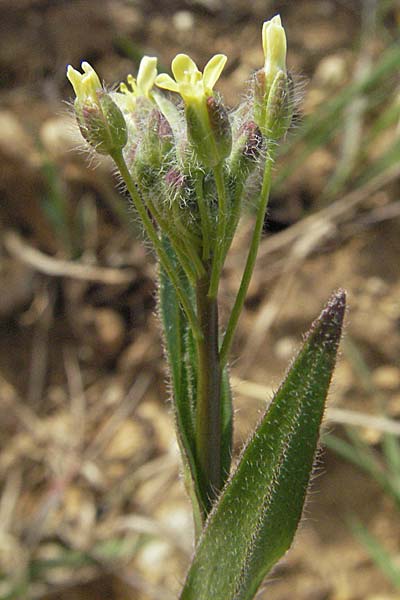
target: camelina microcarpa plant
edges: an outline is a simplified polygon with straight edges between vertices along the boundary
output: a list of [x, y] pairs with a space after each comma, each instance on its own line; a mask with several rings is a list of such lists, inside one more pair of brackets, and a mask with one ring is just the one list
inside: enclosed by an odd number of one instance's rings
[[[220, 53], [210, 58], [202, 73], [188, 54], [178, 54], [171, 63], [172, 75], [157, 72], [157, 58], [144, 56], [135, 79], [131, 74], [117, 91], [105, 91], [94, 69], [86, 62], [82, 62], [82, 73], [69, 66], [67, 75], [75, 91], [75, 113], [82, 135], [94, 151], [111, 156], [124, 182], [159, 263], [159, 314], [163, 329], [171, 386], [177, 436], [182, 456], [185, 485], [192, 502], [197, 546], [181, 596], [185, 600], [243, 600], [253, 598], [266, 573], [290, 546], [300, 520], [315, 453], [329, 384], [335, 363], [345, 305], [344, 291], [335, 293], [311, 329], [301, 349], [232, 472], [231, 465], [233, 416], [228, 367], [230, 349], [253, 271], [267, 207], [276, 150], [291, 123], [293, 103], [293, 85], [286, 68], [286, 35], [278, 15], [263, 24], [262, 41], [265, 63], [250, 79], [250, 93], [242, 106], [230, 113], [215, 88], [228, 57]], [[224, 330], [219, 326], [218, 291], [223, 266], [240, 220], [249, 186], [257, 187], [257, 202], [254, 228], [239, 288]]]

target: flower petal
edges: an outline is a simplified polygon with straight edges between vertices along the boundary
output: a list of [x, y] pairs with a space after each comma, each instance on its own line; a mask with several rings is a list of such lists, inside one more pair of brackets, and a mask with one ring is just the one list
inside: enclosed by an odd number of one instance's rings
[[179, 92], [179, 87], [175, 80], [169, 75], [164, 73], [163, 73], [161, 74], [160, 74], [156, 77], [155, 84], [159, 87], [175, 92]]
[[73, 65], [68, 65], [67, 68], [67, 77], [73, 87], [76, 96], [80, 95], [81, 90], [81, 86], [82, 74], [78, 71], [71, 66]]
[[148, 97], [157, 76], [157, 57], [152, 57], [144, 56], [141, 60], [137, 76], [137, 85], [140, 96], [141, 95]]
[[82, 101], [86, 98], [90, 98], [96, 102], [97, 100], [97, 91], [101, 89], [101, 83], [96, 71], [92, 68], [90, 64], [84, 61], [80, 64], [83, 71], [83, 74], [76, 70], [70, 65], [67, 68], [67, 76], [74, 89], [77, 98]]
[[267, 56], [268, 48], [268, 33], [267, 33], [271, 26], [272, 25], [281, 26], [281, 20], [280, 15], [275, 15], [272, 19], [264, 22], [262, 28], [262, 42], [264, 54], [265, 58]]
[[267, 32], [270, 26], [270, 21], [266, 21], [263, 23], [262, 30], [262, 42], [264, 57], [266, 57], [268, 52], [268, 37]]
[[188, 55], [184, 54], [178, 54], [173, 60], [171, 64], [171, 68], [174, 76], [177, 82], [182, 82], [186, 80], [195, 73], [199, 71], [196, 64]]
[[282, 26], [280, 16], [277, 15], [269, 21], [263, 23], [262, 36], [262, 42], [265, 59], [266, 69], [274, 68], [286, 72], [286, 56], [287, 46], [285, 30]]
[[204, 88], [206, 92], [211, 93], [212, 89], [219, 78], [227, 60], [226, 56], [222, 54], [217, 54], [210, 59], [204, 68], [203, 77]]

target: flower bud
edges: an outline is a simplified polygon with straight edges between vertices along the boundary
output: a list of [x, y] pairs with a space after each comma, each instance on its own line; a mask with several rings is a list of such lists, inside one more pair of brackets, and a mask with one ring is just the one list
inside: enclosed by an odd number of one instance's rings
[[255, 74], [254, 85], [254, 119], [260, 128], [263, 135], [272, 140], [277, 141], [285, 134], [290, 124], [292, 115], [292, 81], [286, 70], [286, 36], [278, 14], [271, 20], [263, 24], [262, 38], [265, 60], [264, 67]]
[[176, 190], [181, 190], [185, 183], [185, 176], [179, 171], [175, 168], [171, 168], [165, 175], [165, 182], [167, 186], [175, 189]]
[[192, 104], [188, 104], [185, 109], [188, 137], [195, 150], [196, 154], [201, 162], [206, 166], [211, 168], [216, 166], [230, 154], [232, 143], [232, 139], [231, 128], [227, 112], [222, 103], [217, 101], [212, 95], [206, 99], [204, 109], [200, 110]]
[[215, 97], [210, 96], [206, 102], [210, 125], [216, 148], [219, 162], [229, 156], [232, 148], [232, 134], [231, 127], [227, 111], [222, 103], [217, 101]]
[[168, 121], [158, 109], [153, 109], [149, 116], [144, 133], [143, 142], [143, 159], [156, 169], [160, 169], [165, 162], [173, 147], [174, 138], [172, 130]]
[[293, 111], [293, 82], [291, 76], [279, 70], [266, 96], [264, 92], [265, 78], [264, 70], [260, 70], [255, 75], [255, 93], [254, 116], [255, 120], [259, 125], [262, 132], [268, 139], [277, 141], [284, 136], [290, 125]]
[[246, 180], [255, 167], [263, 147], [263, 137], [259, 128], [254, 121], [247, 121], [240, 128], [236, 139], [234, 145], [230, 161], [230, 172], [236, 180]]
[[166, 196], [168, 199], [169, 207], [173, 208], [179, 207], [181, 217], [189, 214], [193, 214], [190, 207], [191, 183], [188, 177], [177, 167], [173, 167], [168, 170], [164, 177]]
[[281, 71], [286, 73], [286, 54], [287, 46], [285, 30], [282, 26], [280, 16], [277, 15], [269, 21], [263, 23], [262, 34], [262, 43], [265, 60], [264, 67], [264, 72], [266, 76], [266, 85], [268, 89], [271, 87], [276, 76]]
[[76, 117], [82, 134], [85, 139], [98, 153], [107, 155], [124, 148], [127, 142], [127, 130], [125, 120], [121, 111], [107, 92], [103, 90], [99, 79], [96, 73], [88, 63], [82, 62], [83, 75], [68, 65], [67, 76], [73, 87], [76, 94], [74, 105]]

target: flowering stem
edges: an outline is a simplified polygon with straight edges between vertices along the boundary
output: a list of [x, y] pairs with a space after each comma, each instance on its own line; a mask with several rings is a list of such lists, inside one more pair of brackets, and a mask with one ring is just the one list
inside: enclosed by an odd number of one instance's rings
[[218, 197], [218, 221], [216, 234], [216, 238], [214, 244], [214, 254], [212, 264], [212, 269], [211, 273], [210, 286], [208, 294], [210, 298], [216, 298], [223, 264], [224, 254], [224, 244], [227, 221], [227, 201], [225, 183], [223, 169], [223, 163], [219, 163], [214, 169], [214, 175]]
[[147, 204], [151, 212], [161, 228], [167, 235], [189, 280], [194, 284], [197, 278], [198, 278], [205, 274], [205, 269], [196, 251], [190, 243], [187, 244], [174, 233], [167, 219], [164, 218], [154, 204], [153, 200], [148, 200]]
[[171, 215], [173, 219], [177, 234], [184, 238], [186, 243], [190, 244], [199, 250], [202, 245], [202, 239], [189, 229], [182, 221], [182, 215], [181, 208], [178, 201], [173, 201], [171, 207], [172, 211]]
[[220, 352], [220, 363], [221, 369], [226, 365], [228, 358], [234, 335], [243, 306], [254, 268], [261, 237], [264, 222], [265, 214], [267, 208], [271, 184], [271, 180], [273, 161], [273, 156], [269, 156], [266, 160], [258, 210], [254, 229], [249, 251], [239, 290], [231, 313], [223, 340]]
[[221, 489], [222, 482], [221, 463], [221, 375], [222, 371], [219, 364], [219, 354], [218, 307], [217, 300], [208, 296], [210, 281], [209, 273], [196, 284], [197, 312], [201, 330], [203, 335], [202, 340], [197, 344], [198, 360], [198, 372], [196, 418], [196, 441], [197, 457], [203, 482], [204, 496], [209, 505], [204, 507], [205, 514], [208, 514], [212, 504]]
[[111, 155], [126, 185], [135, 206], [143, 223], [146, 233], [153, 245], [159, 259], [160, 263], [169, 277], [174, 287], [187, 317], [194, 336], [198, 340], [202, 340], [203, 335], [199, 325], [199, 322], [193, 309], [190, 300], [183, 290], [176, 272], [167, 255], [158, 236], [157, 232], [147, 212], [147, 210], [142, 200], [134, 182], [130, 174], [123, 156], [122, 151], [115, 151]]
[[210, 253], [210, 227], [208, 210], [205, 201], [204, 197], [203, 182], [204, 176], [202, 172], [198, 170], [195, 175], [195, 188], [200, 216], [202, 234], [203, 246], [203, 260], [206, 261], [209, 259]]
[[230, 210], [230, 218], [225, 236], [223, 248], [222, 260], [224, 264], [224, 262], [231, 245], [233, 238], [239, 222], [240, 216], [240, 212], [244, 187], [244, 183], [240, 182], [235, 192]]

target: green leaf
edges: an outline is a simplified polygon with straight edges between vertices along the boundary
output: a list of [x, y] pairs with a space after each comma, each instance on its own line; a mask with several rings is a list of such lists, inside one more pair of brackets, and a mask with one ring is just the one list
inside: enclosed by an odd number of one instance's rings
[[319, 318], [315, 321], [301, 350], [252, 438], [245, 448], [238, 466], [211, 513], [199, 543], [180, 600], [245, 600], [253, 598], [265, 575], [290, 546], [300, 520], [314, 459], [328, 389], [335, 363], [342, 327], [345, 305], [345, 293], [339, 290], [331, 299]]
[[[185, 383], [184, 365], [185, 351], [184, 338], [186, 334], [187, 324], [185, 317], [173, 285], [165, 271], [160, 266], [159, 287], [159, 310], [165, 338], [167, 359], [171, 371], [170, 374], [180, 430], [184, 432], [190, 443], [193, 438], [193, 434], [192, 430], [193, 426], [191, 402], [187, 394], [187, 387]], [[175, 266], [178, 269], [175, 253], [165, 238], [163, 242], [164, 247]], [[184, 276], [182, 272], [180, 279], [182, 280]]]
[[224, 368], [221, 381], [221, 439], [221, 465], [223, 484], [225, 484], [230, 472], [232, 457], [233, 420], [233, 408], [228, 369]]
[[[176, 431], [183, 462], [183, 471], [185, 486], [192, 502], [196, 532], [200, 532], [202, 525], [201, 495], [196, 466], [194, 438], [194, 400], [196, 396], [195, 381], [195, 374], [193, 370], [193, 340], [184, 311], [181, 307], [174, 287], [164, 270], [160, 266], [159, 285], [159, 311], [164, 333], [166, 356], [169, 367], [172, 387], [174, 415], [176, 420]], [[182, 270], [179, 266], [174, 252], [168, 241], [164, 236], [163, 243], [165, 249], [176, 268], [180, 273], [180, 278], [183, 286], [189, 289], [189, 285]]]

